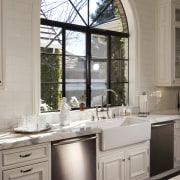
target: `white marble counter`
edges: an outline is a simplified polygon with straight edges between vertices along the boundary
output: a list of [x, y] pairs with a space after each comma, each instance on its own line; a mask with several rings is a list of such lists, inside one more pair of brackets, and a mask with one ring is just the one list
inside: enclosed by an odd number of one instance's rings
[[143, 120], [145, 121], [149, 121], [151, 123], [155, 123], [168, 121], [173, 120], [180, 120], [180, 115], [172, 114], [166, 114], [168, 115], [162, 114], [151, 114], [146, 117], [140, 117], [136, 115], [131, 116], [132, 118], [137, 119]]
[[48, 142], [59, 140], [68, 139], [66, 138], [71, 138], [79, 136], [83, 136], [91, 134], [96, 134], [101, 132], [101, 129], [94, 127], [77, 126], [75, 127], [65, 127], [63, 128], [58, 125], [60, 124], [54, 124], [50, 130], [39, 133], [30, 134], [20, 133], [16, 133], [13, 131], [8, 131], [8, 130], [0, 132], [0, 150], [6, 149], [19, 147], [24, 146], [31, 145]]
[[[89, 127], [85, 125], [86, 121], [81, 121], [71, 124], [70, 126], [60, 127], [59, 124], [53, 124], [51, 129], [47, 131], [39, 133], [30, 134], [16, 133], [13, 131], [5, 130], [0, 131], [0, 150], [18, 147], [48, 142], [70, 138], [92, 134], [94, 134], [101, 133], [101, 129], [95, 126], [91, 126]], [[151, 122], [149, 123], [154, 123], [167, 121], [172, 120], [180, 120], [180, 111], [178, 110], [165, 110], [167, 111], [156, 112], [146, 117], [138, 117], [138, 115], [126, 116], [126, 118], [130, 117], [136, 119]]]

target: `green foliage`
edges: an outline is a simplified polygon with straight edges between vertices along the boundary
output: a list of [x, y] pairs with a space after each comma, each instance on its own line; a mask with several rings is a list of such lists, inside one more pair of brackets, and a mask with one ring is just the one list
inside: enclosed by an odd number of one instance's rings
[[54, 49], [52, 48], [41, 48], [41, 91], [41, 98], [48, 106], [48, 110], [58, 110], [59, 100], [62, 96], [62, 92], [61, 91], [59, 82], [61, 81], [62, 73], [62, 58], [60, 54], [60, 50], [59, 49], [55, 49], [55, 51], [53, 52]]
[[94, 20], [95, 20], [98, 15], [105, 9], [105, 10], [97, 20], [96, 23], [100, 24], [108, 21], [109, 20], [114, 18], [117, 17], [118, 13], [117, 7], [116, 9], [113, 4], [112, 2], [108, 7], [108, 4], [112, 1], [110, 0], [101, 0], [101, 1], [96, 3], [98, 8], [96, 9], [94, 14], [91, 14], [91, 19]]

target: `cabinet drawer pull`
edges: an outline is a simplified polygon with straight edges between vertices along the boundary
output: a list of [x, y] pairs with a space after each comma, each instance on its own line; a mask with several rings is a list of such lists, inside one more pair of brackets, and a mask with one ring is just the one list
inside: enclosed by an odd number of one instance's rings
[[29, 172], [33, 170], [33, 168], [29, 168], [31, 169], [24, 170], [20, 170], [21, 173], [25, 173]]
[[25, 158], [28, 157], [32, 155], [32, 153], [28, 153], [28, 154], [21, 155], [20, 153], [19, 157], [21, 158]]
[[128, 159], [129, 160], [131, 160], [129, 156]]
[[123, 162], [125, 162], [125, 159], [122, 159]]

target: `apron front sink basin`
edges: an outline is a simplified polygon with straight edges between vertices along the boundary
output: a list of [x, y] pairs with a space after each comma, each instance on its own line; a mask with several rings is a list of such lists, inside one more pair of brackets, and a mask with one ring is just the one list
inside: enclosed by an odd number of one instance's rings
[[108, 120], [101, 122], [95, 122], [95, 125], [100, 128], [101, 128], [102, 132], [100, 136], [100, 146], [101, 150], [108, 150], [132, 144], [140, 142], [147, 140], [149, 140], [151, 135], [151, 123], [147, 121], [139, 120], [131, 118], [119, 118], [119, 119], [108, 121], [110, 120]]

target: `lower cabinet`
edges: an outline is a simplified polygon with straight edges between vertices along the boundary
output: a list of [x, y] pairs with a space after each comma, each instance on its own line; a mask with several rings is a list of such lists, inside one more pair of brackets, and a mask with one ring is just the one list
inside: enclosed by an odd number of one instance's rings
[[49, 143], [42, 143], [44, 144], [39, 144], [35, 145], [27, 146], [0, 151], [0, 180], [51, 180], [51, 144]]
[[149, 177], [149, 142], [145, 142], [147, 143], [141, 143], [136, 145], [128, 146], [124, 148], [120, 148], [117, 150], [104, 153], [100, 153], [98, 159], [98, 180], [116, 180], [114, 179], [121, 180], [141, 180], [145, 179]]
[[15, 180], [13, 179], [20, 180], [49, 180], [48, 177], [48, 163], [46, 162], [42, 162], [44, 163], [39, 163], [28, 166], [26, 166], [19, 168], [8, 170], [3, 171], [3, 180]]

